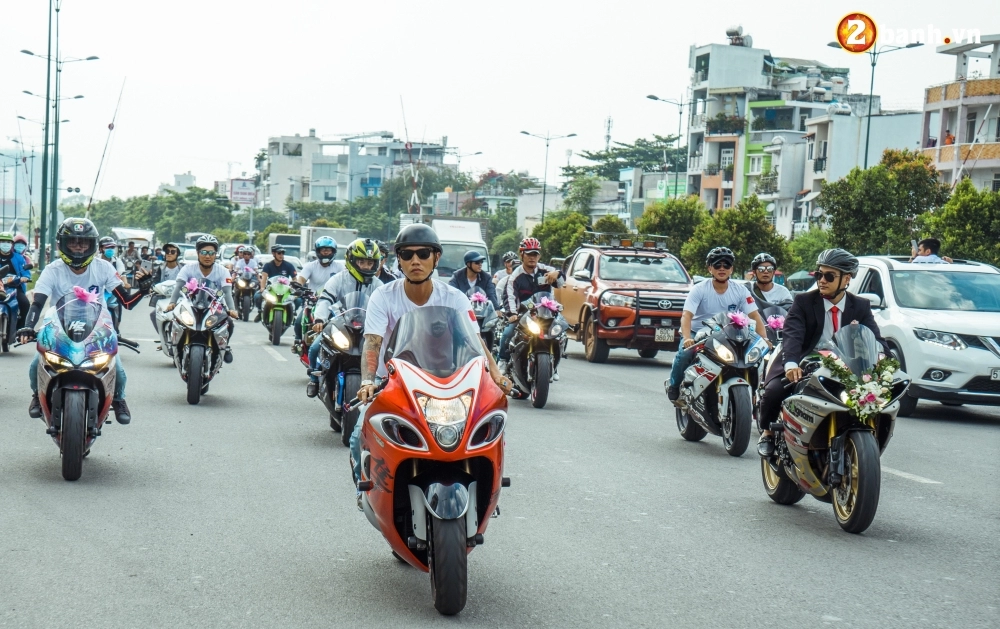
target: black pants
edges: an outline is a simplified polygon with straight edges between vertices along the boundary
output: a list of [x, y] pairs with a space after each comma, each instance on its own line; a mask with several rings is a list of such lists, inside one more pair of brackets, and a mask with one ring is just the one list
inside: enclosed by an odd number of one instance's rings
[[20, 329], [24, 327], [25, 322], [30, 306], [25, 291], [17, 290], [16, 293], [16, 298], [18, 305], [18, 312], [17, 325], [16, 329]]

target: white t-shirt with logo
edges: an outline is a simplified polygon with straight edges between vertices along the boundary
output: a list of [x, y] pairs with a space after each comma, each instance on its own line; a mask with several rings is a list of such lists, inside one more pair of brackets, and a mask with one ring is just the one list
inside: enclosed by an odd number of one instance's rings
[[202, 273], [199, 262], [195, 261], [187, 264], [183, 267], [177, 275], [176, 279], [180, 284], [184, 284], [188, 279], [193, 278], [200, 282], [204, 281], [209, 289], [220, 290], [227, 286], [232, 286], [233, 281], [230, 273], [221, 263], [214, 263], [211, 271], [207, 276]]
[[83, 273], [77, 274], [60, 259], [55, 260], [44, 269], [37, 281], [34, 288], [36, 294], [48, 295], [50, 304], [54, 304], [59, 299], [71, 293], [74, 286], [80, 286], [92, 293], [98, 294], [103, 302], [105, 292], [111, 292], [123, 283], [115, 268], [110, 262], [95, 257], [85, 268]]
[[708, 279], [694, 286], [686, 298], [683, 310], [694, 315], [691, 326], [692, 335], [697, 334], [701, 327], [701, 323], [721, 312], [733, 313], [742, 312], [748, 315], [758, 310], [756, 302], [744, 283], [730, 280], [725, 293], [721, 294], [717, 293], [712, 279]]
[[365, 324], [364, 335], [378, 335], [383, 339], [376, 376], [386, 377], [387, 373], [384, 364], [384, 353], [387, 340], [400, 318], [407, 313], [421, 307], [432, 306], [446, 306], [462, 312], [467, 312], [474, 322], [475, 316], [470, 300], [464, 293], [445, 283], [437, 280], [430, 280], [433, 284], [433, 290], [428, 302], [419, 307], [406, 296], [404, 289], [406, 283], [402, 281], [389, 282], [376, 289], [369, 302]]
[[345, 264], [341, 261], [334, 260], [327, 266], [322, 266], [319, 260], [313, 260], [304, 265], [302, 269], [298, 274], [307, 280], [307, 287], [312, 291], [317, 293], [321, 291], [326, 283], [329, 279], [345, 269]]

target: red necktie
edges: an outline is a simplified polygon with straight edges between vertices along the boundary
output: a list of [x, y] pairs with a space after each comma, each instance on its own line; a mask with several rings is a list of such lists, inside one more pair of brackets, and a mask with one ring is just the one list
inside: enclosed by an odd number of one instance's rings
[[838, 332], [839, 328], [839, 319], [838, 315], [839, 311], [837, 306], [831, 306], [830, 312], [832, 316], [833, 330], [834, 334]]

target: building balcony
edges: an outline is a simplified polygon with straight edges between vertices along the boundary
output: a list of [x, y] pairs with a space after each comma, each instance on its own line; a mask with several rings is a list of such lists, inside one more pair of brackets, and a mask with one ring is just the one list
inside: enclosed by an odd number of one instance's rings
[[827, 166], [827, 158], [823, 157], [814, 160], [813, 165], [813, 172], [819, 173], [825, 171]]

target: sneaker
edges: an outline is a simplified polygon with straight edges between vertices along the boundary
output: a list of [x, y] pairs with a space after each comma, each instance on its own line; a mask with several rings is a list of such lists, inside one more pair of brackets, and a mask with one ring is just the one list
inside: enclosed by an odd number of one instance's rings
[[229, 364], [233, 363], [233, 356], [232, 352], [230, 348], [227, 348], [225, 352], [223, 357], [224, 363]]
[[32, 396], [28, 411], [30, 417], [36, 419], [41, 417], [42, 413], [38, 394], [34, 393]]
[[762, 435], [758, 442], [758, 454], [764, 458], [770, 458], [774, 453], [775, 448], [773, 435]]
[[316, 397], [318, 390], [318, 383], [310, 381], [307, 385], [306, 392], [307, 397], [312, 398]]
[[253, 321], [254, 322], [261, 322], [262, 318], [261, 312], [259, 310], [255, 315]]
[[119, 424], [126, 425], [130, 423], [131, 419], [129, 410], [125, 400], [114, 400], [112, 403], [112, 408], [115, 414], [116, 420]]

